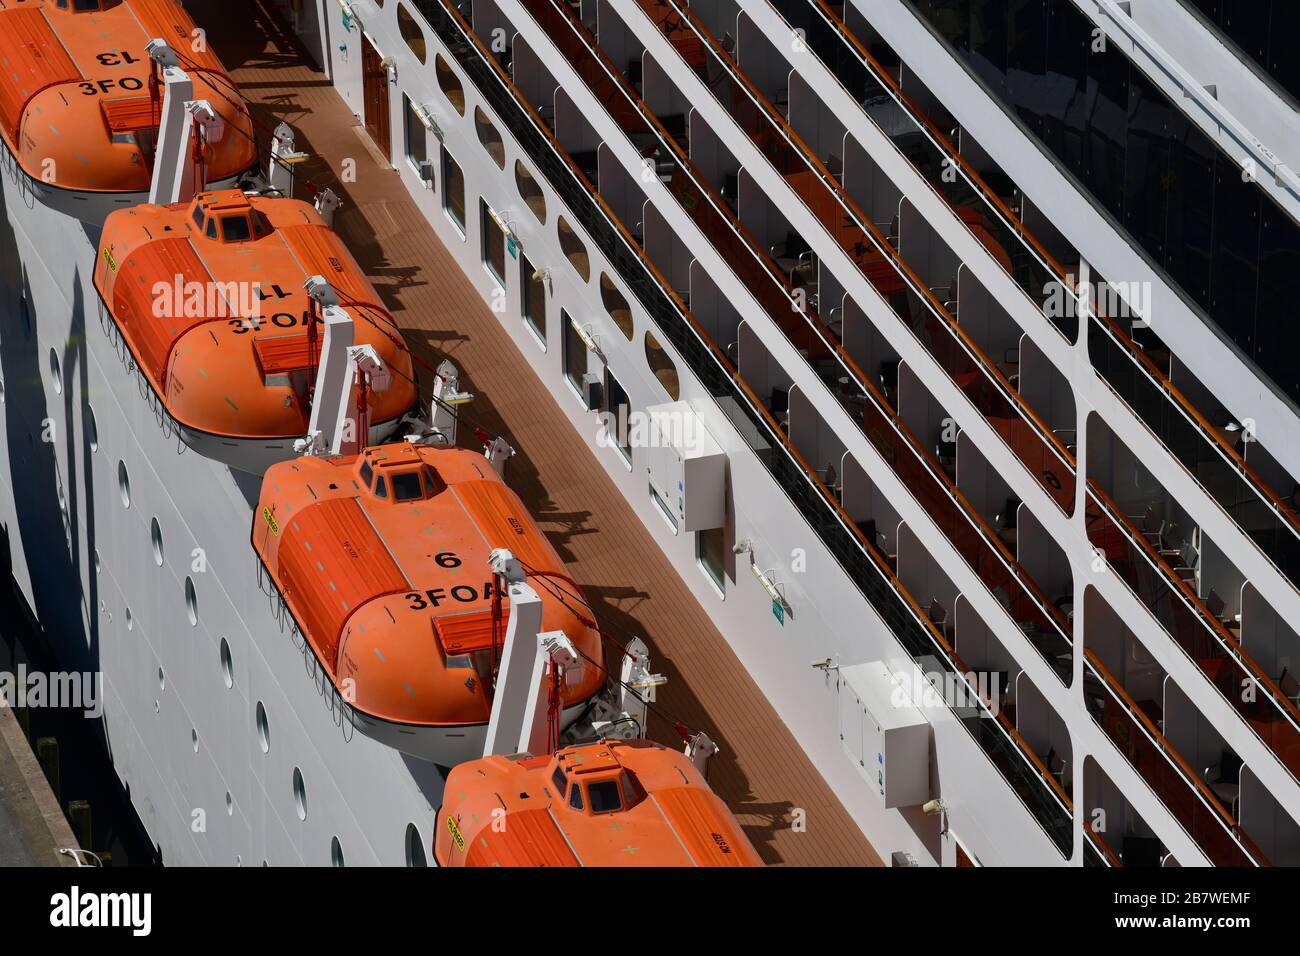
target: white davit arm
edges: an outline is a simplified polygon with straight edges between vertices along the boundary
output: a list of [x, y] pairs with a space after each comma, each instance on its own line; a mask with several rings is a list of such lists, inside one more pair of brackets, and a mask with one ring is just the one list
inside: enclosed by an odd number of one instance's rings
[[191, 149], [196, 127], [210, 132], [210, 140], [220, 139], [221, 121], [207, 100], [194, 101], [193, 80], [180, 66], [173, 50], [161, 39], [153, 39], [145, 46], [149, 56], [161, 69], [164, 92], [149, 200], [150, 204], [163, 205], [188, 201], [207, 184], [195, 183]]
[[319, 306], [325, 329], [313, 400], [308, 435], [294, 443], [295, 450], [304, 455], [338, 455], [349, 440], [357, 440], [363, 448], [370, 436], [349, 436], [349, 430], [357, 428], [354, 382], [358, 371], [364, 373], [375, 391], [384, 391], [391, 385], [391, 373], [372, 345], [354, 345], [355, 325], [350, 314], [340, 306], [337, 293], [322, 276], [311, 276], [305, 284], [308, 294]]

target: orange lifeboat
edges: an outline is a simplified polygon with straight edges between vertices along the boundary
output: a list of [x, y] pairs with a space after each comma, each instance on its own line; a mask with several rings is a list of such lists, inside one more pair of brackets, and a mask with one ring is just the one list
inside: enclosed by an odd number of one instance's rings
[[584, 659], [561, 693], [561, 726], [576, 720], [605, 683], [601, 637], [582, 615], [581, 593], [523, 505], [482, 455], [463, 449], [396, 443], [367, 449], [361, 455], [300, 458], [275, 465], [266, 472], [252, 530], [253, 547], [315, 657], [333, 683], [362, 732], [398, 749], [446, 767], [482, 755], [492, 706], [493, 668], [506, 637], [510, 607], [507, 594], [496, 603], [489, 554], [506, 547], [535, 575], [543, 576], [552, 586], [539, 589], [544, 630], [565, 632]]
[[412, 361], [389, 314], [351, 254], [310, 205], [296, 200], [253, 196], [229, 190], [203, 193], [187, 204], [138, 207], [113, 213], [105, 222], [95, 273], [95, 287], [136, 364], [178, 428], [183, 440], [202, 454], [253, 474], [294, 454], [293, 442], [307, 434], [310, 418], [309, 394], [320, 357], [322, 322], [303, 285], [313, 274], [325, 277], [354, 318], [356, 343], [371, 345], [393, 373], [391, 387], [370, 397], [370, 441], [384, 441], [417, 400]]
[[605, 740], [563, 748], [554, 755], [489, 756], [453, 768], [443, 789], [448, 799], [439, 812], [435, 828], [434, 854], [440, 866], [762, 866], [762, 861], [725, 803], [712, 791], [692, 762], [683, 754], [646, 740]]
[[0, 140], [30, 189], [48, 205], [84, 221], [98, 224], [110, 211], [147, 200], [162, 102], [153, 81], [155, 66], [145, 48], [150, 39], [160, 38], [173, 47], [194, 83], [194, 99], [209, 101], [220, 122], [202, 150], [206, 177], [214, 187], [230, 186], [256, 166], [257, 154], [251, 117], [216, 55], [195, 40], [195, 24], [177, 0], [0, 0], [0, 37], [4, 37], [4, 64], [0, 71]]

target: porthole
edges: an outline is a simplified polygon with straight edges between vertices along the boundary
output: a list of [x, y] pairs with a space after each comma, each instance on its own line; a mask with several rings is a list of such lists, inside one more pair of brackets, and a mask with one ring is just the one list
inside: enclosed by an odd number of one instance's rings
[[300, 769], [295, 767], [293, 771], [292, 783], [294, 800], [297, 814], [300, 821], [305, 821], [307, 817], [307, 808], [304, 779]]
[[255, 720], [258, 738], [260, 747], [263, 753], [268, 753], [270, 744], [269, 723], [266, 711], [263, 703], [260, 701], [256, 704], [255, 713]]
[[557, 222], [560, 246], [563, 253], [584, 282], [590, 281], [590, 262], [586, 248], [566, 219], [562, 215]]
[[185, 602], [189, 619], [192, 626], [196, 626], [198, 621], [198, 614], [196, 590], [192, 578], [187, 577], [185, 583]]
[[647, 331], [644, 338], [644, 349], [647, 362], [652, 373], [662, 386], [673, 401], [678, 401], [680, 394], [680, 383], [677, 371], [672, 360], [654, 335]]
[[545, 198], [543, 192], [531, 173], [521, 161], [516, 160], [515, 167], [515, 177], [518, 191], [528, 207], [540, 222], [544, 224], [547, 218], [547, 210]]
[[435, 55], [435, 72], [437, 81], [440, 88], [449, 101], [462, 117], [465, 111], [465, 97], [463, 87], [458, 77], [441, 55]]
[[426, 42], [421, 28], [404, 4], [398, 4], [397, 13], [399, 31], [403, 39], [422, 65], [426, 62]]
[[60, 362], [56, 350], [51, 347], [49, 360], [52, 386], [54, 390], [55, 394], [61, 394], [63, 387]]
[[334, 836], [331, 841], [331, 862], [334, 867], [344, 867], [345, 863], [343, 851], [338, 837]]
[[87, 443], [92, 453], [98, 451], [98, 441], [97, 424], [93, 409], [89, 406], [85, 407], [85, 432]]
[[613, 281], [606, 273], [602, 272], [599, 280], [602, 302], [607, 312], [616, 326], [629, 342], [633, 337], [633, 319], [630, 307], [626, 299], [615, 285]]
[[409, 823], [406, 829], [406, 863], [408, 867], [428, 867], [427, 858], [419, 830], [414, 823]]
[[131, 501], [131, 496], [130, 483], [128, 471], [124, 461], [119, 460], [118, 471], [118, 481], [120, 496], [123, 507], [129, 509]]
[[220, 659], [223, 678], [226, 687], [229, 689], [233, 688], [234, 678], [232, 653], [227, 639], [223, 637], [220, 642]]
[[157, 566], [161, 567], [164, 562], [164, 554], [162, 534], [160, 525], [158, 520], [155, 516], [151, 522], [151, 538], [154, 561]]
[[476, 106], [474, 116], [476, 132], [479, 140], [498, 168], [504, 169], [505, 163], [505, 149], [500, 135], [485, 112], [481, 108]]

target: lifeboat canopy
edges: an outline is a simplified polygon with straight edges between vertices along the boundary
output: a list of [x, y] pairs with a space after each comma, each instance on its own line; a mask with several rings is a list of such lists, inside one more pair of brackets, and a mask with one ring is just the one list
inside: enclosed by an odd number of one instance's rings
[[[0, 8], [0, 35], [5, 38], [4, 68], [0, 72], [0, 139], [38, 193], [149, 194], [162, 96], [151, 83], [155, 66], [145, 48], [150, 39], [161, 38], [173, 48], [194, 84], [194, 99], [209, 101], [219, 120], [208, 136], [204, 157], [208, 183], [230, 183], [257, 164], [253, 125], [246, 106], [216, 55], [195, 41], [195, 24], [177, 0], [41, 0]], [[103, 208], [98, 202], [73, 208]]]
[[205, 454], [245, 471], [260, 473], [271, 463], [294, 455], [293, 442], [308, 433], [310, 399], [323, 338], [320, 314], [304, 285], [313, 276], [325, 277], [354, 321], [356, 344], [372, 346], [391, 373], [388, 389], [368, 395], [372, 437], [385, 438], [418, 400], [412, 362], [394, 322], [353, 256], [309, 204], [290, 199], [246, 195], [236, 190], [202, 192], [189, 203], [166, 206], [143, 205], [112, 213], [105, 221], [94, 277], [99, 296], [137, 365], [188, 444]]
[[564, 748], [552, 755], [489, 756], [454, 767], [445, 783], [446, 802], [437, 816], [434, 854], [441, 866], [761, 866], [763, 862], [726, 804], [712, 791], [693, 763], [682, 753], [646, 740], [603, 740]]
[[465, 449], [396, 443], [366, 449], [360, 456], [306, 457], [273, 465], [265, 474], [252, 534], [254, 549], [315, 657], [352, 711], [362, 731], [402, 750], [446, 766], [481, 755], [492, 703], [493, 667], [504, 645], [510, 614], [508, 592], [497, 603], [489, 556], [497, 548], [508, 548], [538, 581], [543, 631], [563, 631], [579, 651], [582, 661], [561, 692], [566, 721], [576, 719], [587, 701], [601, 691], [605, 681], [601, 637], [591, 625], [581, 592], [524, 506], [482, 455]]

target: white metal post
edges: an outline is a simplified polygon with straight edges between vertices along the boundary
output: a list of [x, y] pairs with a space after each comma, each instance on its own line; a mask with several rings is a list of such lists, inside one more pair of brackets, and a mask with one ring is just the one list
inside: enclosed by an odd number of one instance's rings
[[539, 686], [535, 677], [538, 641], [542, 618], [542, 601], [527, 581], [521, 565], [507, 549], [495, 549], [488, 558], [493, 571], [505, 581], [510, 608], [508, 625], [497, 677], [483, 756], [518, 753], [521, 733], [529, 716], [530, 706], [535, 704]]

